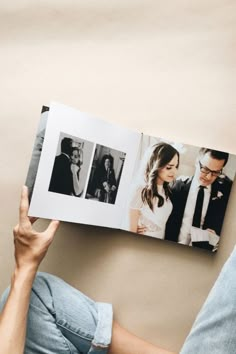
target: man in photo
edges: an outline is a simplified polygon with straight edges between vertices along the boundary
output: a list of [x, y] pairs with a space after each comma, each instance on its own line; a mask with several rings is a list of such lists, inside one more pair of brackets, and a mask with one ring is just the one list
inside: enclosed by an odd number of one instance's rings
[[165, 239], [180, 243], [213, 251], [217, 249], [217, 245], [222, 227], [231, 187], [233, 182], [226, 176], [222, 174], [223, 168], [226, 164], [229, 156], [228, 153], [218, 151], [206, 148], [201, 148], [196, 163], [195, 176], [177, 180], [172, 187], [172, 196], [173, 210], [166, 225]]
[[90, 183], [90, 187], [93, 192], [94, 196], [98, 201], [113, 204], [115, 203], [116, 196], [117, 190], [117, 182], [115, 177], [114, 164], [114, 157], [110, 154], [104, 154], [101, 159], [101, 160], [96, 169]]
[[110, 155], [104, 155], [102, 159], [101, 164], [99, 168], [97, 177], [98, 179], [98, 184], [97, 188], [99, 189], [99, 201], [108, 203], [113, 204], [114, 204], [115, 200], [116, 184], [115, 173], [113, 168], [113, 164], [114, 158]]
[[71, 158], [70, 158], [72, 151], [72, 144], [73, 140], [70, 138], [64, 137], [61, 142], [61, 155], [56, 156], [54, 164], [50, 183], [49, 187], [49, 191], [52, 192], [68, 195], [72, 195], [74, 191], [73, 182], [73, 175], [71, 167]]

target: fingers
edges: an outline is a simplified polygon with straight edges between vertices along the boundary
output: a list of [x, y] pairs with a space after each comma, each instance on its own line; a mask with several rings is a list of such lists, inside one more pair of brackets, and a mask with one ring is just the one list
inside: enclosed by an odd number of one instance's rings
[[25, 186], [22, 187], [22, 188], [20, 204], [19, 211], [19, 219], [20, 223], [25, 223], [23, 222], [28, 221], [28, 211], [29, 207], [28, 194], [28, 188]]
[[49, 235], [51, 235], [53, 237], [57, 230], [60, 224], [60, 222], [55, 220], [52, 220], [49, 225], [45, 232]]
[[14, 238], [16, 237], [19, 231], [19, 224], [18, 224], [13, 228], [13, 232]]
[[139, 234], [144, 234], [147, 230], [147, 228], [143, 226], [144, 227], [138, 227], [137, 232]]
[[208, 228], [207, 231], [212, 233], [215, 234], [217, 233], [212, 229]]

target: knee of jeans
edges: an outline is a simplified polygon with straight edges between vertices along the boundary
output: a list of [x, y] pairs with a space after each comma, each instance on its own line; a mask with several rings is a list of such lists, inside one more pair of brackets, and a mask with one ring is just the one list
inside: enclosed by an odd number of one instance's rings
[[35, 288], [39, 287], [43, 289], [44, 288], [49, 288], [51, 283], [54, 282], [55, 282], [56, 279], [58, 279], [57, 277], [51, 274], [44, 272], [37, 272], [33, 283], [33, 288]]
[[35, 277], [32, 287], [32, 289], [30, 299], [30, 305], [32, 305], [43, 311], [45, 310], [48, 311], [53, 311], [53, 302], [52, 295], [50, 289], [49, 282], [50, 284], [50, 274], [45, 273], [41, 272], [38, 272]]
[[9, 294], [10, 290], [10, 286], [8, 286], [3, 293], [0, 300], [0, 312], [2, 312], [2, 310], [5, 304]]
[[50, 290], [50, 283], [52, 282], [51, 278], [53, 277], [52, 275], [44, 272], [37, 272], [32, 287], [32, 293], [35, 293], [40, 294], [43, 296], [48, 294], [51, 293]]
[[[31, 304], [38, 307], [42, 307], [42, 303], [45, 303], [45, 299], [46, 300], [50, 307], [51, 303], [51, 293], [48, 285], [53, 277], [53, 276], [47, 273], [42, 272], [38, 272], [35, 277], [32, 288], [30, 299], [30, 304]], [[7, 300], [8, 296], [10, 292], [10, 285], [3, 293], [0, 299], [0, 312], [1, 312]]]

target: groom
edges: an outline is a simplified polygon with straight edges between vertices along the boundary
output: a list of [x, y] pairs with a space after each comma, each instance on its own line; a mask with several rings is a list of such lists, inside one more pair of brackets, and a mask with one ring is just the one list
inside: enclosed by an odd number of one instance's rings
[[219, 240], [229, 196], [232, 182], [227, 176], [222, 175], [223, 168], [227, 163], [229, 155], [226, 153], [205, 148], [201, 148], [197, 159], [195, 172], [194, 176], [183, 180], [177, 180], [172, 188], [172, 196], [173, 210], [166, 225], [165, 239], [200, 248], [207, 249], [212, 251], [215, 247], [209, 241], [209, 235], [215, 239], [215, 243]]
[[50, 192], [58, 193], [67, 195], [71, 195], [74, 191], [73, 184], [73, 175], [71, 169], [71, 161], [70, 157], [72, 150], [72, 139], [66, 137], [61, 140], [61, 154], [56, 157], [54, 163], [52, 174], [49, 187]]

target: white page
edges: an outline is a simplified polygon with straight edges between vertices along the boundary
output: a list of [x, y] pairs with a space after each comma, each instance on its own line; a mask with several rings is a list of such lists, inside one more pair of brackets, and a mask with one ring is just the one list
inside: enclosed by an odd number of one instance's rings
[[[51, 103], [50, 108], [46, 132], [37, 175], [29, 211], [29, 215], [52, 219], [116, 228], [120, 227], [123, 208], [125, 204], [140, 143], [141, 134], [87, 115], [69, 107], [55, 103]], [[58, 146], [62, 132], [64, 136], [72, 136], [85, 141], [90, 150], [89, 157], [84, 162], [81, 169], [86, 165], [86, 170], [84, 174], [84, 190], [81, 197], [77, 197], [51, 192], [48, 191], [54, 164], [55, 157], [60, 154]], [[102, 149], [102, 146], [110, 149], [112, 153], [121, 152], [125, 154], [123, 169], [116, 195], [115, 204], [110, 204], [85, 198], [94, 155], [95, 147]]]

